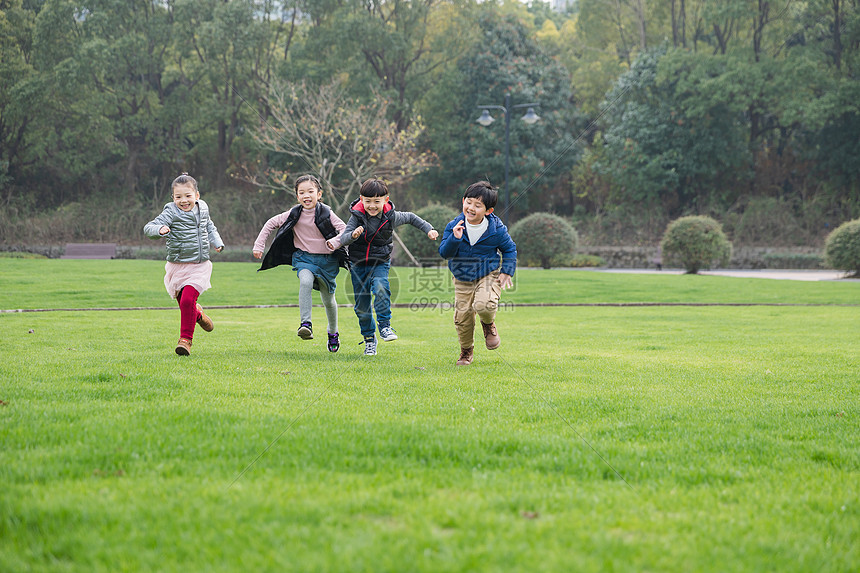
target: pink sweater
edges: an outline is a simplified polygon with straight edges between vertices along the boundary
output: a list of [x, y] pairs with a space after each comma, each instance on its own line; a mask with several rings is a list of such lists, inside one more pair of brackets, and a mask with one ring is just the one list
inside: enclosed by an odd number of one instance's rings
[[[326, 240], [314, 223], [315, 209], [303, 209], [293, 229], [295, 247], [309, 253], [318, 254], [328, 254], [332, 252], [326, 245]], [[268, 236], [282, 226], [288, 217], [289, 211], [278, 214], [271, 218], [265, 223], [254, 244], [253, 250], [263, 252], [265, 248]], [[336, 230], [341, 233], [346, 225], [332, 210], [330, 219]]]

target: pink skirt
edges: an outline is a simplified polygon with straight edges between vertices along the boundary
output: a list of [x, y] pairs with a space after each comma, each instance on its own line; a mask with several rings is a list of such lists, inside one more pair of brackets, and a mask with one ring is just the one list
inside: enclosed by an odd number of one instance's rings
[[165, 276], [164, 281], [165, 287], [169, 295], [175, 299], [177, 298], [181, 289], [186, 286], [191, 286], [201, 294], [205, 291], [211, 288], [210, 280], [212, 271], [212, 262], [208, 260], [200, 263], [179, 263], [167, 262], [165, 266]]

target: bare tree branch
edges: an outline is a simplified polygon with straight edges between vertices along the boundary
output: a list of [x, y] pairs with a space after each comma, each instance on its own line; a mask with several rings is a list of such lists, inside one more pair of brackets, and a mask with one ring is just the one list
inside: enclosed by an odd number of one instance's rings
[[291, 180], [303, 173], [311, 173], [319, 177], [332, 208], [343, 214], [351, 200], [355, 198], [362, 182], [371, 177], [379, 177], [391, 184], [403, 183], [436, 163], [435, 154], [418, 148], [418, 139], [425, 129], [419, 117], [412, 119], [407, 129], [398, 132], [395, 124], [387, 119], [389, 102], [377, 94], [369, 104], [348, 99], [341, 84], [336, 81], [316, 88], [304, 84], [292, 85], [274, 84], [265, 102], [271, 114], [269, 122], [263, 122], [253, 137], [261, 149], [274, 154], [270, 164], [278, 166], [256, 171], [246, 166], [244, 178], [261, 187], [293, 194]]

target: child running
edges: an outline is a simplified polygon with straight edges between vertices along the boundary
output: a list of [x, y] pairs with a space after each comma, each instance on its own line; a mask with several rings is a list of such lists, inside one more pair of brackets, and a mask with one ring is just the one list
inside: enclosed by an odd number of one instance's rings
[[476, 313], [480, 318], [487, 350], [494, 350], [500, 346], [500, 340], [495, 323], [495, 317], [501, 290], [512, 286], [512, 277], [516, 268], [516, 246], [500, 218], [493, 214], [498, 194], [489, 182], [481, 181], [468, 186], [463, 198], [463, 214], [458, 216], [446, 226], [439, 250], [440, 255], [449, 261], [448, 266], [452, 273], [455, 290], [455, 309], [454, 320], [460, 346], [460, 355], [456, 365], [469, 365], [473, 360], [475, 319]]
[[143, 227], [145, 235], [151, 239], [165, 238], [167, 251], [164, 283], [169, 295], [178, 301], [180, 309], [180, 337], [175, 349], [176, 355], [185, 356], [190, 354], [195, 326], [198, 324], [209, 333], [214, 327], [213, 321], [204, 313], [202, 308], [197, 302], [198, 296], [211, 287], [212, 264], [209, 258], [210, 245], [216, 252], [220, 252], [225, 246], [210, 216], [208, 205], [200, 199], [197, 181], [186, 173], [182, 173], [171, 184], [173, 202], [166, 204], [161, 214]]
[[393, 248], [393, 232], [396, 227], [408, 223], [418, 228], [432, 240], [436, 240], [438, 233], [430, 224], [413, 213], [396, 211], [389, 199], [389, 192], [386, 183], [379, 179], [368, 179], [360, 187], [360, 197], [350, 205], [351, 216], [340, 236], [331, 240], [327, 244], [333, 250], [347, 245], [351, 267], [351, 276], [355, 298], [354, 310], [358, 318], [365, 345], [364, 355], [377, 355], [376, 326], [371, 308], [371, 295], [375, 296], [373, 303], [381, 337], [385, 341], [397, 340], [397, 336], [391, 325], [391, 294], [389, 282], [390, 258]]
[[[272, 217], [265, 223], [256, 240], [253, 249], [253, 257], [263, 260], [259, 271], [290, 263], [298, 273], [300, 322], [297, 334], [300, 338], [307, 340], [313, 339], [312, 312], [312, 289], [318, 289], [327, 315], [328, 350], [332, 353], [339, 350], [338, 313], [335, 295], [336, 279], [340, 266], [347, 267], [348, 260], [344, 249], [331, 252], [326, 245], [326, 240], [336, 237], [347, 226], [328, 206], [321, 202], [322, 192], [319, 180], [311, 175], [304, 175], [296, 179], [294, 190], [299, 204], [288, 211]], [[268, 236], [274, 229], [279, 229], [269, 250], [263, 258], [263, 253]]]

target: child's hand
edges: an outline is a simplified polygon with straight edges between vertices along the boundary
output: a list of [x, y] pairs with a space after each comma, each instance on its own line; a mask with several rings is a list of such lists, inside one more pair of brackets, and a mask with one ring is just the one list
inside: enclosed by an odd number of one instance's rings
[[353, 231], [351, 235], [353, 239], [358, 239], [364, 231], [363, 227], [359, 226]]
[[504, 290], [512, 287], [512, 276], [504, 273], [500, 273], [499, 278], [501, 289]]
[[225, 247], [221, 246], [220, 247], [216, 247], [215, 250], [218, 253], [220, 253], [223, 249]]
[[264, 252], [255, 250], [251, 253], [253, 253], [253, 257], [257, 259], [261, 259]]
[[170, 228], [167, 226], [162, 226], [159, 230], [159, 234], [163, 236], [164, 235], [168, 234], [170, 232]]
[[431, 239], [435, 241], [439, 235], [437, 231], [435, 229], [431, 229], [427, 234], [427, 236]]
[[465, 227], [465, 222], [466, 221], [462, 220], [456, 224], [452, 230], [453, 234], [457, 239], [461, 239], [463, 235]]

